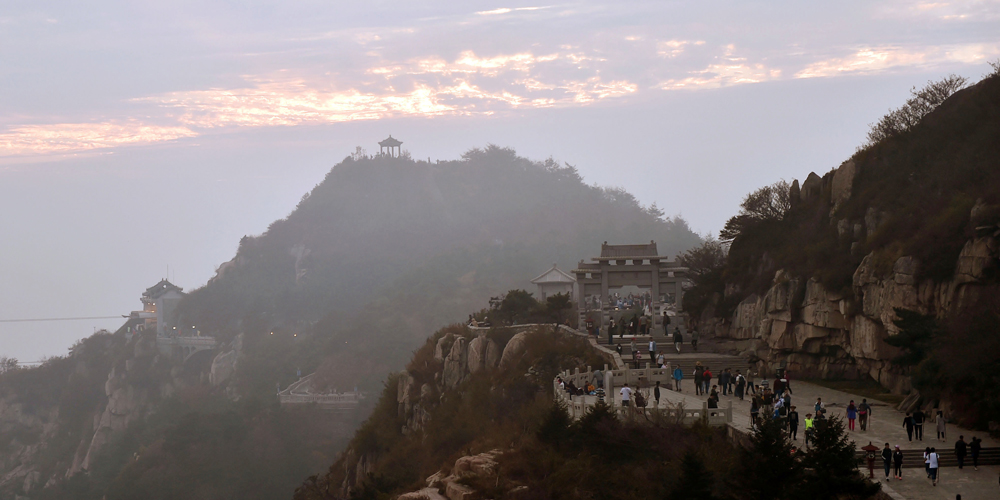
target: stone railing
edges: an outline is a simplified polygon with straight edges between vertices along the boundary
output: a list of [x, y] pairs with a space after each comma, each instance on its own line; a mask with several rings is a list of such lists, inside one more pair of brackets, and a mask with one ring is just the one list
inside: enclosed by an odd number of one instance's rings
[[337, 393], [310, 393], [312, 373], [289, 385], [286, 389], [278, 393], [279, 402], [284, 405], [309, 404], [315, 404], [321, 409], [331, 411], [344, 411], [353, 410], [359, 406], [360, 402], [366, 398], [366, 394], [358, 391]]
[[[667, 407], [648, 407], [644, 410], [633, 407], [623, 407], [616, 402], [614, 396], [617, 392], [616, 387], [620, 387], [627, 383], [637, 391], [642, 391], [651, 387], [660, 381], [665, 392], [671, 383], [669, 364], [666, 368], [655, 368], [631, 369], [626, 367], [622, 369], [610, 369], [606, 364], [601, 374], [606, 392], [605, 401], [620, 417], [629, 418], [639, 413], [646, 415], [657, 415], [668, 421], [684, 424], [690, 424], [701, 421], [713, 426], [725, 426], [733, 422], [733, 410], [731, 400], [725, 408], [709, 408], [707, 402], [702, 402], [701, 407], [688, 408], [681, 403], [673, 405], [668, 402]], [[553, 379], [553, 389], [556, 399], [564, 403], [570, 415], [574, 420], [581, 417], [598, 402], [598, 397], [592, 395], [574, 396], [559, 387], [559, 380]], [[586, 371], [581, 372], [578, 367], [574, 372], [567, 370], [558, 375], [566, 382], [571, 382], [578, 387], [584, 387], [594, 380], [594, 373], [590, 366]]]

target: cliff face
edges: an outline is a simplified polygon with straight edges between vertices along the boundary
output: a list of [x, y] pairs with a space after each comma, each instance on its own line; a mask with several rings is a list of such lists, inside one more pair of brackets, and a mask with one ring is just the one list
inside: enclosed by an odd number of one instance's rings
[[[957, 351], [943, 352], [940, 347], [961, 336], [959, 322], [976, 315], [999, 315], [991, 301], [1000, 295], [998, 248], [1000, 244], [1000, 127], [1000, 75], [994, 74], [973, 86], [956, 93], [910, 129], [859, 150], [851, 159], [822, 177], [812, 172], [801, 185], [796, 180], [781, 193], [781, 214], [738, 227], [725, 262], [713, 279], [697, 284], [697, 296], [709, 298], [692, 306], [698, 326], [722, 338], [733, 339], [771, 369], [786, 365], [798, 377], [849, 378], [871, 377], [894, 392], [905, 393], [913, 389], [914, 362], [903, 368], [892, 361], [906, 351], [887, 344], [886, 339], [899, 334], [897, 308], [936, 318], [942, 333], [925, 351], [932, 365], [963, 363]], [[929, 377], [968, 387], [969, 383], [958, 381], [968, 373], [925, 371]], [[970, 345], [993, 349], [986, 327], [966, 339]], [[727, 227], [755, 214], [748, 195], [741, 212]], [[974, 370], [991, 371], [984, 364]]]
[[904, 393], [911, 389], [910, 379], [903, 370], [893, 365], [891, 360], [900, 354], [900, 350], [885, 343], [886, 338], [897, 333], [895, 307], [940, 317], [962, 308], [985, 294], [1000, 294], [1000, 287], [989, 278], [990, 271], [997, 268], [998, 244], [993, 236], [968, 240], [960, 254], [953, 279], [946, 282], [917, 279], [920, 262], [913, 256], [900, 257], [893, 263], [891, 271], [879, 272], [874, 263], [875, 253], [868, 254], [854, 273], [852, 291], [848, 293], [827, 291], [815, 278], [790, 277], [785, 271], [777, 270], [771, 287], [763, 295], [751, 294], [739, 303], [731, 318], [715, 318], [708, 309], [700, 322], [718, 337], [752, 341], [747, 349], [772, 369], [785, 365], [799, 377], [840, 378], [858, 378], [867, 375], [895, 392]]

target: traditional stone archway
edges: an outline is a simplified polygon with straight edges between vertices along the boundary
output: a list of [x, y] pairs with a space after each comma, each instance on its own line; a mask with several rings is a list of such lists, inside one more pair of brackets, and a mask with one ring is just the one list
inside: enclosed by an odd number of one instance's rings
[[[669, 309], [679, 315], [682, 310], [683, 284], [687, 279], [687, 269], [672, 261], [668, 257], [659, 255], [654, 240], [648, 244], [632, 245], [609, 245], [606, 241], [602, 246], [600, 256], [592, 259], [591, 263], [580, 262], [572, 272], [576, 275], [577, 289], [578, 320], [582, 328], [590, 311], [599, 310], [602, 331], [606, 331], [610, 314], [609, 289], [631, 286], [649, 290], [652, 297], [653, 332], [662, 330], [662, 314]], [[593, 297], [600, 297], [595, 305]]]

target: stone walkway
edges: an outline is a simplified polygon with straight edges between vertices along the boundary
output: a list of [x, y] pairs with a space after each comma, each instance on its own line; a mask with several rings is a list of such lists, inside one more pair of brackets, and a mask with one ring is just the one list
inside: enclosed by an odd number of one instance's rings
[[[954, 467], [940, 469], [938, 485], [934, 487], [921, 469], [903, 469], [903, 481], [892, 479], [883, 484], [883, 490], [895, 500], [954, 500], [957, 494], [961, 494], [964, 500], [996, 499], [1000, 497], [1000, 486], [998, 482], [1000, 478], [1000, 466], [980, 466], [978, 472], [969, 467], [960, 470]], [[884, 474], [876, 470], [876, 478], [884, 478]]]

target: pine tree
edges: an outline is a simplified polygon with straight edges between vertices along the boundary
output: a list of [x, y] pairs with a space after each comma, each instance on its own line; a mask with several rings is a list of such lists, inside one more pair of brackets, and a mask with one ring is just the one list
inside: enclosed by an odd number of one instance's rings
[[702, 460], [694, 451], [689, 449], [685, 453], [681, 462], [681, 476], [671, 495], [671, 500], [713, 500], [717, 498], [712, 494], [713, 475], [705, 466]]
[[739, 498], [747, 500], [796, 500], [803, 497], [795, 494], [803, 479], [803, 467], [792, 453], [793, 445], [787, 438], [782, 421], [764, 417], [760, 426], [750, 436], [751, 447], [741, 450], [741, 458], [740, 471], [736, 480], [735, 493]]
[[857, 456], [855, 443], [849, 440], [843, 421], [839, 418], [829, 418], [816, 421], [811, 448], [803, 460], [804, 465], [812, 471], [806, 475], [803, 485], [803, 498], [822, 499], [864, 499], [876, 494], [880, 485], [868, 481], [858, 471], [859, 460]]

